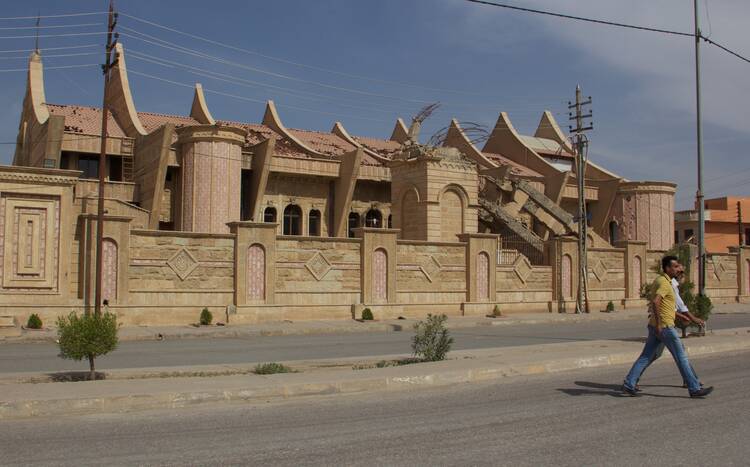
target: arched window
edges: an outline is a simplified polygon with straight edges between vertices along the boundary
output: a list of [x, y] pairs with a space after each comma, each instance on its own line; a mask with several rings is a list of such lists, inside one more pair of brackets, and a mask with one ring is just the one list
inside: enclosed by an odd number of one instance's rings
[[263, 221], [263, 222], [268, 223], [276, 223], [277, 221], [277, 212], [275, 208], [273, 207], [268, 207], [264, 210]]
[[321, 214], [319, 210], [314, 209], [309, 212], [308, 221], [308, 236], [321, 236]]
[[392, 219], [392, 214], [389, 214], [388, 218], [387, 219], [387, 228], [391, 229], [393, 228]]
[[301, 225], [302, 212], [300, 207], [292, 204], [287, 206], [284, 211], [283, 218], [283, 235], [301, 235], [302, 232]]
[[382, 227], [382, 215], [379, 210], [375, 209], [371, 209], [366, 213], [365, 222], [365, 226], [368, 227], [378, 228]]
[[353, 239], [354, 235], [354, 229], [359, 227], [360, 221], [360, 215], [355, 212], [350, 212], [348, 219], [348, 236]]
[[616, 221], [612, 220], [614, 221], [610, 221], [609, 226], [609, 231], [610, 243], [613, 244], [618, 240], [617, 235], [618, 226]]

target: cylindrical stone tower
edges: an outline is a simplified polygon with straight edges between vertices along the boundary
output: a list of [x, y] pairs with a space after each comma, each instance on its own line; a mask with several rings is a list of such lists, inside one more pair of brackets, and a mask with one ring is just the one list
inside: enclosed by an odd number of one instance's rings
[[182, 176], [180, 230], [184, 231], [214, 233], [229, 233], [227, 222], [240, 221], [242, 146], [245, 141], [245, 131], [238, 128], [215, 125], [196, 125], [177, 129], [179, 152], [181, 156]]

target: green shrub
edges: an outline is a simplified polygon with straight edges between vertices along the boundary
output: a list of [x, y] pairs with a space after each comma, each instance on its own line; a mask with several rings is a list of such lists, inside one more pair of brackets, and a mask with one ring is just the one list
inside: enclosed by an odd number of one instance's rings
[[209, 308], [204, 308], [201, 313], [200, 316], [200, 321], [199, 319], [200, 324], [205, 326], [210, 325], [211, 325], [213, 317], [211, 312], [207, 309]]
[[259, 364], [254, 368], [253, 373], [261, 375], [283, 373], [290, 373], [295, 372], [290, 368], [282, 364], [273, 362], [274, 363], [269, 363]]
[[29, 316], [26, 327], [30, 329], [41, 329], [43, 325], [41, 318], [36, 314], [34, 313]]
[[374, 320], [374, 317], [372, 312], [370, 308], [365, 308], [362, 312], [362, 320]]
[[606, 306], [606, 311], [609, 312], [613, 312], [615, 311], [615, 307], [613, 302], [611, 301], [609, 301]]
[[495, 317], [501, 317], [502, 315], [501, 309], [499, 305], [500, 304], [496, 304], [493, 309], [493, 311], [492, 315]]
[[447, 319], [447, 315], [436, 315], [428, 314], [427, 319], [416, 323], [414, 327], [415, 333], [412, 342], [412, 348], [414, 355], [425, 361], [437, 361], [444, 360], [453, 342], [445, 325]]
[[90, 372], [89, 379], [93, 380], [96, 376], [94, 362], [95, 358], [115, 350], [118, 344], [118, 327], [115, 313], [91, 313], [78, 316], [75, 312], [71, 312], [67, 317], [62, 316], [57, 319], [58, 339], [61, 357], [79, 361], [85, 358], [89, 360]]
[[691, 311], [691, 313], [702, 320], [707, 321], [711, 314], [713, 309], [713, 305], [711, 300], [708, 296], [702, 295], [697, 295], [693, 301], [693, 308]]

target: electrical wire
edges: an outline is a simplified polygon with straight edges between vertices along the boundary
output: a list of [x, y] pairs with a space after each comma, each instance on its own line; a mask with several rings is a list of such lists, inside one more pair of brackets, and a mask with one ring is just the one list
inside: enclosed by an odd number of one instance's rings
[[56, 34], [30, 35], [18, 36], [0, 36], [0, 40], [5, 39], [9, 39], [13, 40], [18, 39], [49, 38], [69, 37], [86, 36], [108, 34], [105, 30], [102, 32], [84, 32], [78, 33]]
[[[101, 67], [102, 64], [94, 63], [92, 64], [79, 64], [75, 65], [59, 66], [46, 67], [43, 69], [47, 70], [64, 69], [77, 68], [88, 67], [92, 66]], [[0, 69], [0, 73], [9, 72], [27, 72], [29, 68], [20, 68], [16, 69]]]
[[52, 29], [74, 27], [82, 27], [101, 26], [101, 23], [84, 23], [82, 24], [72, 24], [56, 25], [34, 26], [29, 26], [7, 27], [0, 27], [0, 30], [15, 30], [38, 29]]
[[[101, 55], [97, 52], [82, 52], [80, 53], [58, 54], [48, 55], [44, 57], [45, 59], [50, 58], [68, 57], [75, 56], [80, 56]], [[0, 57], [0, 60], [26, 60], [30, 59], [26, 56], [22, 56], [18, 57]]]
[[386, 80], [319, 67], [269, 55], [245, 48], [236, 46], [183, 31], [152, 21], [141, 18], [127, 13], [121, 12], [121, 16], [155, 27], [188, 37], [199, 40], [231, 50], [264, 58], [282, 63], [333, 74], [350, 78], [363, 80], [385, 84], [395, 85], [431, 91], [445, 92], [478, 96], [486, 98], [487, 94], [475, 93], [466, 91], [434, 87], [430, 87], [408, 83]]
[[[88, 44], [86, 45], [71, 46], [57, 47], [40, 47], [39, 49], [40, 51], [53, 50], [76, 49], [95, 47], [100, 47], [100, 44]], [[26, 52], [28, 53], [37, 51], [35, 49], [17, 49], [13, 50], [0, 50], [0, 53], [13, 53]]]
[[[522, 7], [496, 2], [484, 0], [464, 0], [471, 3], [496, 7], [525, 12], [538, 14], [591, 23], [637, 30], [687, 37], [696, 37], [696, 34], [679, 31], [656, 28], [624, 23], [610, 21], [578, 16], [564, 14], [543, 10]], [[697, 35], [703, 40], [746, 62], [750, 63], [749, 59], [730, 49], [702, 35]]]
[[75, 17], [96, 15], [103, 14], [108, 14], [107, 10], [102, 12], [90, 12], [74, 13], [51, 15], [39, 15], [31, 16], [9, 17], [0, 17], [0, 20], [24, 20], [31, 19], [52, 18]]

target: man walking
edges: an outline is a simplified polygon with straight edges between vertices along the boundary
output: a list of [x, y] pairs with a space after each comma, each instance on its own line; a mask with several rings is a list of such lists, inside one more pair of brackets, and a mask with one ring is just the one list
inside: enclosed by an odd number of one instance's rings
[[662, 273], [655, 279], [656, 292], [652, 303], [653, 309], [648, 326], [648, 337], [641, 354], [634, 363], [622, 386], [623, 392], [634, 396], [638, 394], [635, 388], [637, 380], [655, 356], [660, 342], [664, 344], [672, 355], [683, 379], [687, 384], [690, 397], [705, 397], [713, 391], [713, 387], [701, 388], [700, 383], [690, 365], [683, 346], [674, 327], [676, 306], [676, 295], [672, 285], [672, 279], [678, 276], [680, 266], [677, 258], [673, 256], [666, 256], [661, 260]]
[[[702, 328], [706, 324], [703, 320], [694, 316], [688, 309], [680, 295], [679, 288], [680, 282], [684, 275], [684, 266], [678, 262], [678, 268], [676, 272], [677, 276], [671, 279], [671, 284], [675, 294], [676, 306], [676, 318], [688, 323], [693, 322]], [[662, 355], [664, 348], [664, 343], [660, 341], [653, 356], [646, 366], [642, 369], [642, 373], [637, 375], [635, 387], [636, 391], [640, 391], [638, 384], [639, 379], [648, 367]], [[652, 304], [649, 304], [649, 316], [654, 313]], [[683, 387], [687, 388], [688, 386], [686, 381], [683, 381]], [[691, 364], [694, 375], [697, 374]], [[703, 387], [702, 382], [700, 387]]]

